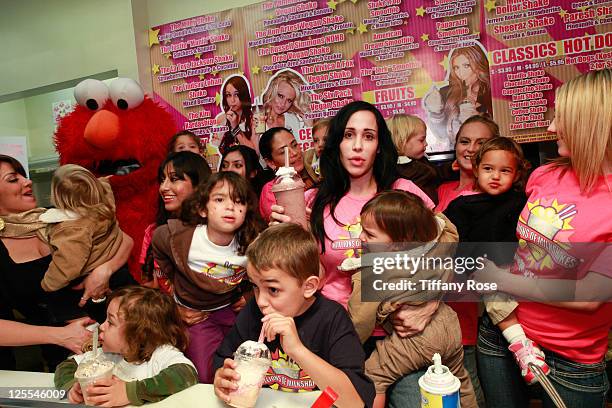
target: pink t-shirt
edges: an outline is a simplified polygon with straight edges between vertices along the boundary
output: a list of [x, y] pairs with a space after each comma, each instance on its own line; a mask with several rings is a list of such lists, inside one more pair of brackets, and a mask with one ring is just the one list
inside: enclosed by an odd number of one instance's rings
[[261, 192], [259, 200], [259, 210], [261, 215], [266, 222], [270, 222], [269, 221], [271, 213], [271, 206], [277, 203], [274, 194], [271, 189], [275, 180], [271, 180], [264, 185]]
[[[591, 271], [611, 277], [610, 263], [600, 261], [602, 255], [591, 255], [583, 264], [579, 261], [581, 257], [574, 248], [565, 249], [560, 243], [612, 242], [612, 195], [603, 177], [599, 179], [596, 188], [588, 197], [582, 194], [574, 170], [554, 169], [549, 165], [536, 169], [531, 176], [526, 188], [528, 201], [519, 218], [517, 234], [522, 244], [517, 251], [513, 272], [528, 277], [547, 277], [581, 279]], [[574, 361], [582, 363], [595, 363], [602, 361], [608, 345], [608, 333], [612, 325], [612, 303], [604, 303], [596, 312], [578, 311], [531, 302], [521, 302], [516, 310], [517, 316], [527, 336], [543, 347]], [[612, 174], [607, 181], [612, 186]], [[539, 248], [547, 248], [544, 254]]]
[[[331, 216], [328, 207], [324, 211], [324, 226], [327, 236], [324, 243], [325, 247], [325, 253], [321, 255], [320, 259], [325, 269], [325, 283], [321, 292], [328, 298], [334, 300], [341, 304], [346, 308], [351, 291], [351, 275], [336, 269], [345, 258], [354, 257], [361, 246], [359, 236], [361, 232], [360, 213], [362, 208], [374, 195], [367, 197], [354, 197], [348, 192], [339, 202], [335, 210], [336, 219], [344, 225], [338, 225]], [[430, 198], [411, 181], [400, 178], [393, 184], [393, 188], [410, 192], [420, 196], [429, 208], [433, 209], [434, 205]], [[307, 202], [313, 199], [316, 194], [316, 190], [311, 190], [306, 193]]]
[[[474, 302], [446, 302], [458, 315], [462, 336], [462, 345], [475, 345], [477, 341], [478, 323], [478, 303]], [[438, 188], [438, 194], [439, 202], [435, 212], [444, 212], [448, 206], [452, 201], [460, 196], [466, 195], [477, 194], [473, 189], [473, 184], [461, 190], [457, 190], [460, 181], [450, 181], [442, 184]]]
[[477, 194], [477, 192], [473, 191], [473, 185], [471, 184], [460, 190], [457, 189], [459, 185], [459, 181], [451, 181], [441, 184], [438, 188], [438, 199], [439, 199], [437, 207], [435, 209], [436, 212], [441, 212], [445, 211], [449, 204], [455, 199], [460, 196], [467, 195]]

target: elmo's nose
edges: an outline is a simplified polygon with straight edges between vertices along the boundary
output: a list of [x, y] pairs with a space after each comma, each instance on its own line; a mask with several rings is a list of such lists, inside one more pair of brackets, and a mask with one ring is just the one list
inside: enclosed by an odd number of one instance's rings
[[95, 113], [91, 118], [87, 124], [84, 133], [85, 140], [91, 145], [100, 149], [104, 149], [112, 147], [120, 132], [119, 117], [114, 113], [104, 109]]

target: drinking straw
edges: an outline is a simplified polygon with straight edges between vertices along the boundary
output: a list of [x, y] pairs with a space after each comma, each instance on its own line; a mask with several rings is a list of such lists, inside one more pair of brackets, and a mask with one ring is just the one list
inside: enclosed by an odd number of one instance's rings
[[93, 329], [93, 359], [95, 359], [97, 358], [98, 348], [99, 328], [99, 324], [95, 324], [94, 328]]
[[263, 343], [264, 339], [264, 328], [262, 324], [262, 329], [261, 329], [258, 341], [258, 343]]
[[285, 167], [289, 167], [289, 149], [287, 145], [284, 149], [285, 165]]

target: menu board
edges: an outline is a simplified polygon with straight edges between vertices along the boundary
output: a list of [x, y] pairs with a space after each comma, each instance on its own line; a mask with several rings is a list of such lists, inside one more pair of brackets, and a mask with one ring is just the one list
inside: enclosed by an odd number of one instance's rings
[[427, 123], [428, 153], [434, 157], [453, 151], [456, 133], [464, 120], [473, 115], [489, 116], [498, 122], [503, 134], [524, 143], [555, 138], [545, 132], [553, 114], [554, 90], [564, 82], [583, 72], [611, 66], [612, 32], [612, 1], [490, 0], [371, 0], [273, 0], [235, 9], [195, 17], [150, 28], [149, 39], [154, 98], [173, 114], [180, 127], [194, 132], [206, 142], [209, 156], [217, 156], [233, 144], [245, 144], [257, 150], [260, 133], [271, 127], [284, 126], [292, 132], [304, 150], [312, 147], [312, 127], [316, 120], [332, 116], [344, 105], [354, 100], [364, 100], [373, 104], [387, 117], [396, 114], [417, 115]]
[[561, 84], [576, 76], [589, 71], [612, 67], [612, 33], [610, 29], [612, 21], [612, 2], [599, 0], [583, 1], [561, 0], [557, 1], [543, 0], [523, 1], [509, 0], [500, 6], [493, 2], [486, 2], [485, 23], [489, 37], [487, 44], [490, 59], [494, 117], [500, 126], [502, 134], [512, 137], [519, 142], [528, 142], [555, 139], [556, 135], [545, 132], [553, 118], [555, 91]]

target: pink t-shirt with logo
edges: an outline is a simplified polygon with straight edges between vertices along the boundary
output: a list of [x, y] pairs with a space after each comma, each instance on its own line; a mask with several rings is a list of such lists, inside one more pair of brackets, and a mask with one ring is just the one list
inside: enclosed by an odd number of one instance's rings
[[[339, 271], [337, 268], [345, 258], [355, 257], [361, 245], [359, 237], [361, 232], [360, 213], [362, 208], [374, 195], [367, 197], [355, 197], [348, 192], [339, 202], [335, 210], [336, 219], [344, 225], [337, 225], [330, 214], [329, 208], [324, 209], [324, 226], [327, 236], [324, 243], [325, 247], [325, 253], [321, 255], [320, 259], [325, 269], [326, 276], [322, 292], [327, 298], [334, 300], [346, 307], [351, 293], [351, 275], [345, 272]], [[413, 193], [421, 198], [429, 208], [433, 208], [434, 204], [424, 192], [411, 181], [399, 178], [393, 185], [393, 189], [402, 190]], [[306, 201], [310, 202], [317, 193], [313, 190], [306, 192]]]
[[[585, 247], [565, 249], [561, 243], [612, 242], [612, 194], [607, 186], [612, 185], [612, 175], [608, 176], [608, 185], [602, 176], [591, 194], [587, 196], [581, 193], [578, 180], [573, 170], [547, 166], [536, 169], [531, 176], [526, 189], [528, 200], [517, 225], [517, 234], [522, 244], [517, 251], [513, 272], [528, 277], [567, 279], [582, 279], [589, 273], [599, 273], [612, 279], [610, 262], [601, 261], [610, 254], [609, 246], [604, 252], [585, 257], [575, 251]], [[517, 316], [527, 336], [543, 347], [579, 363], [596, 363], [602, 360], [608, 345], [608, 333], [612, 325], [612, 303], [605, 303], [594, 312], [573, 310], [531, 302], [521, 302], [516, 310]]]

